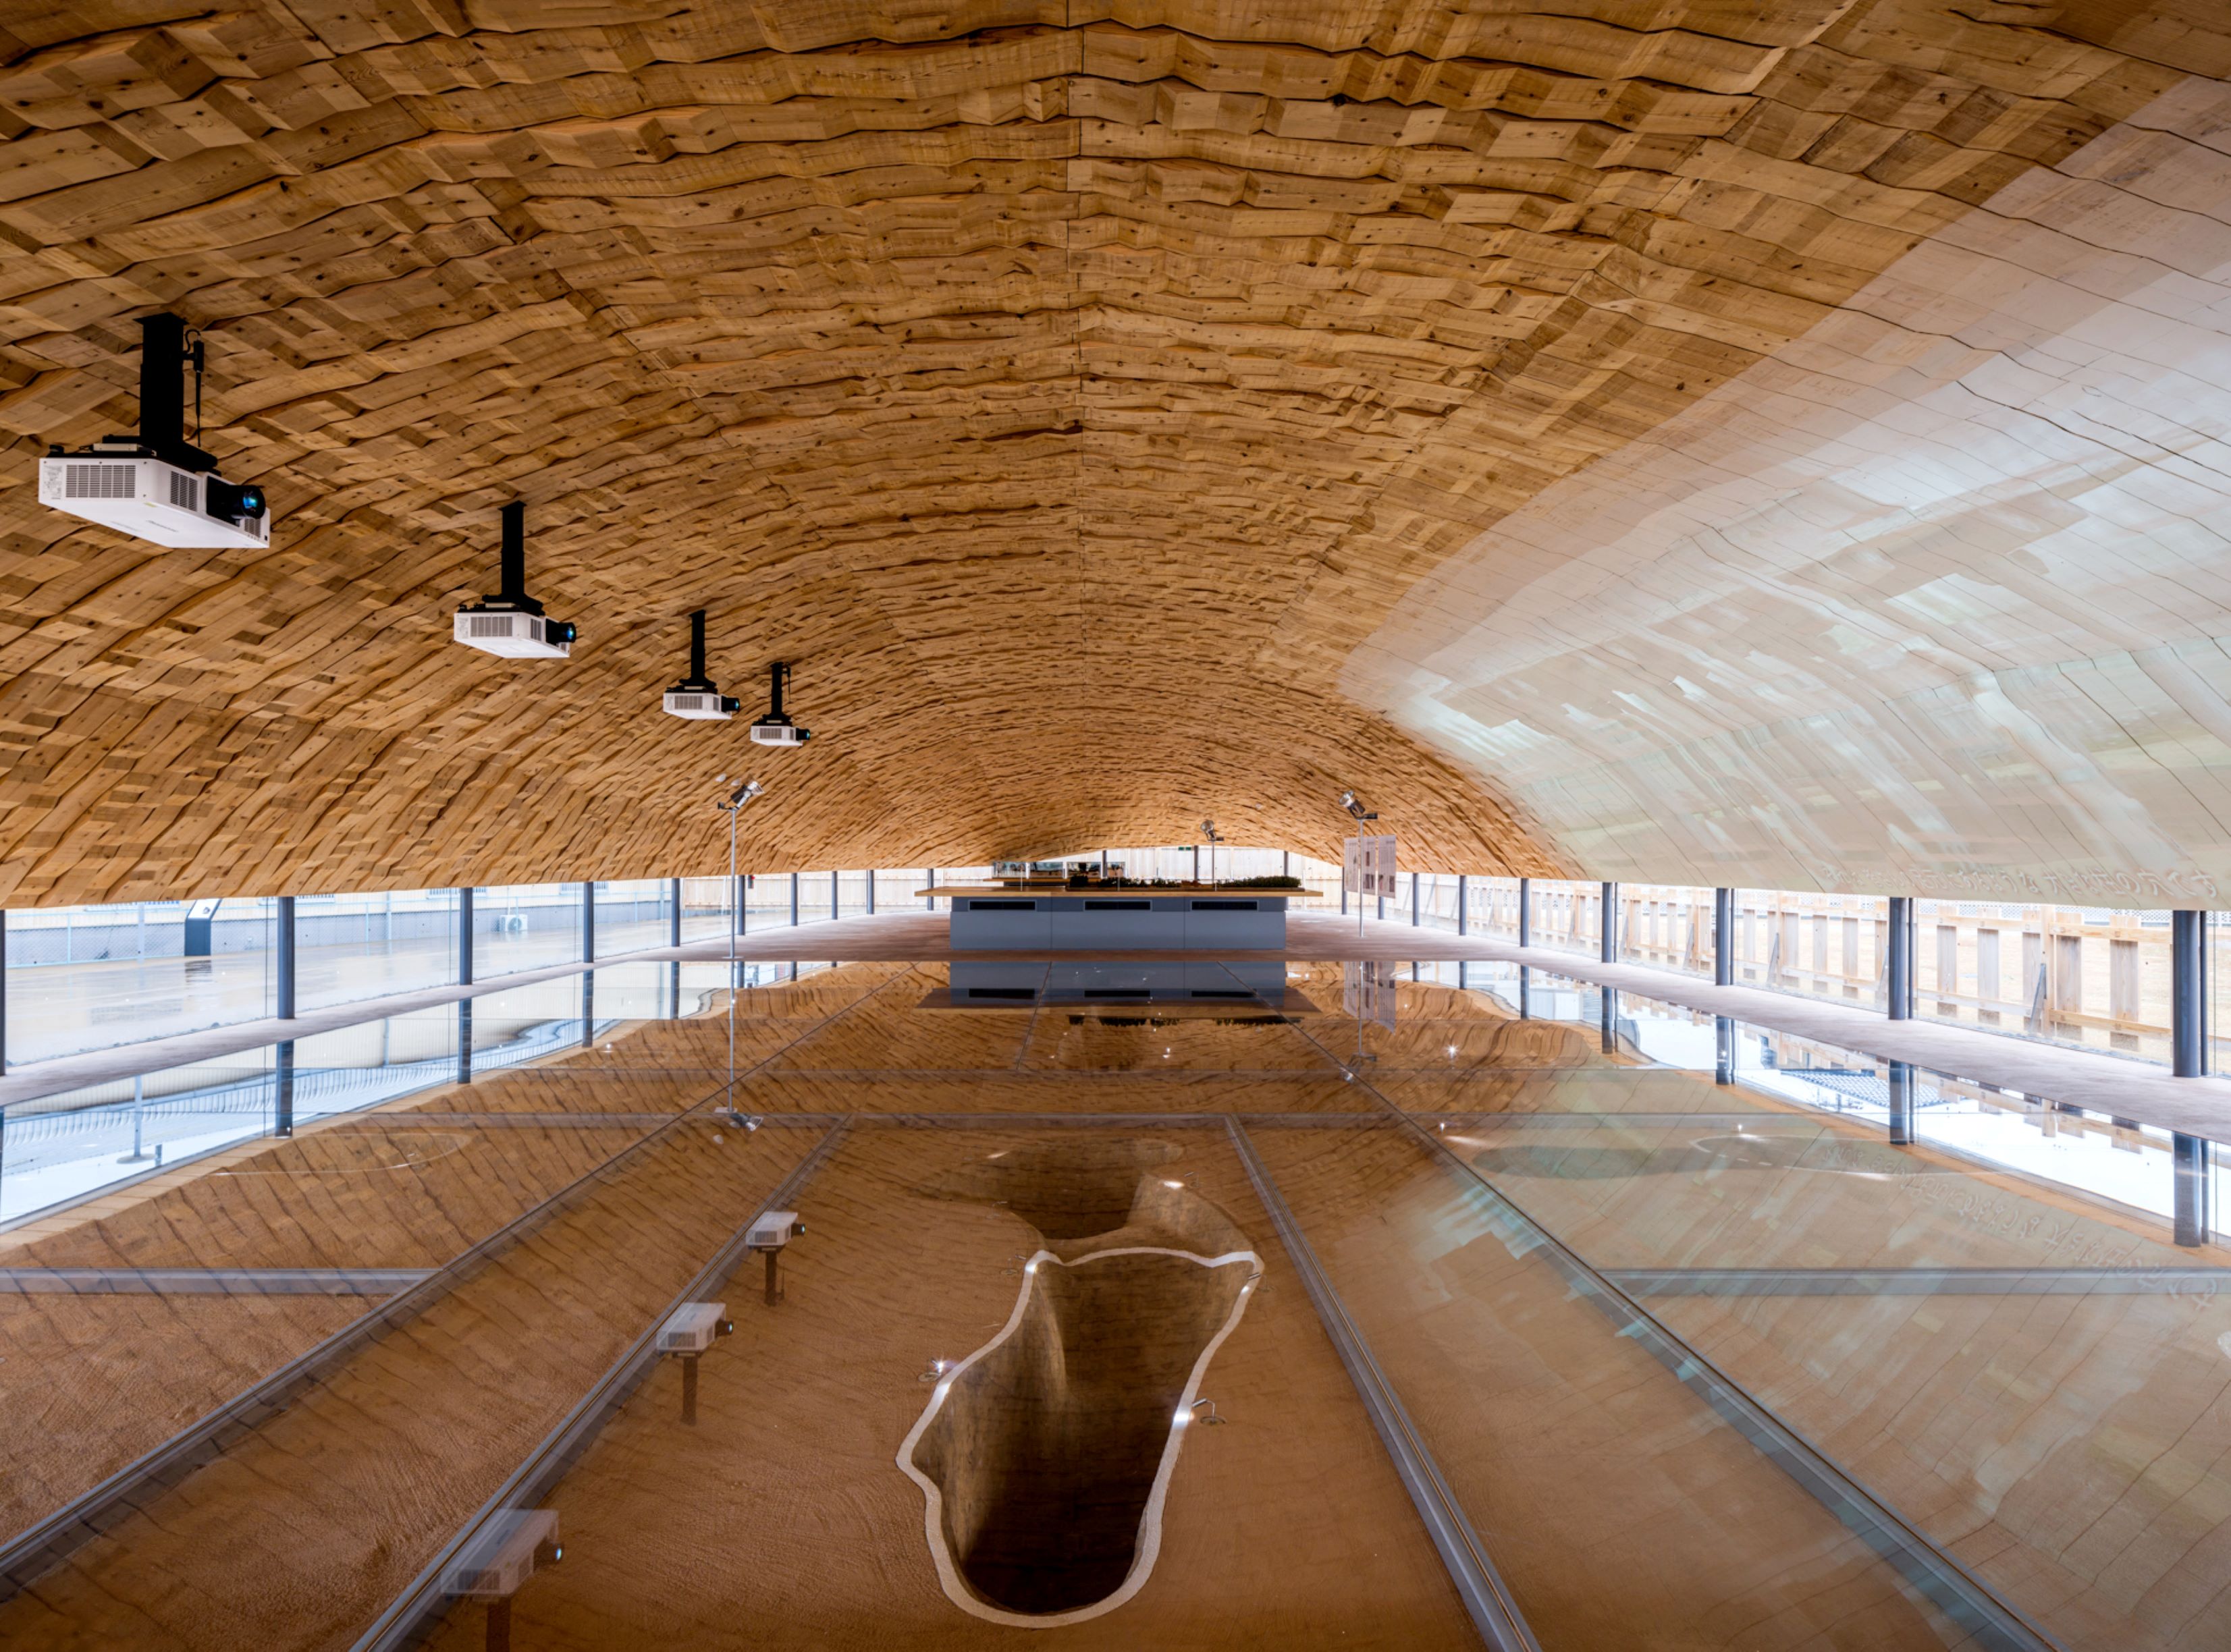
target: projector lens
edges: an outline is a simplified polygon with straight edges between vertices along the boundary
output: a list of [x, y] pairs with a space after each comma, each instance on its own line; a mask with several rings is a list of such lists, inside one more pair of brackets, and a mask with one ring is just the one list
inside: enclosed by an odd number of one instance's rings
[[267, 514], [268, 499], [262, 487], [250, 484], [231, 485], [212, 476], [206, 484], [205, 509], [210, 516], [238, 524], [251, 522]]

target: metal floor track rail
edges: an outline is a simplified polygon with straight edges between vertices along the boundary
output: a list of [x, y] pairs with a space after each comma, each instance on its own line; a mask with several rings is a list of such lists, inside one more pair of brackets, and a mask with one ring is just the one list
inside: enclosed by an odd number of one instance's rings
[[534, 1507], [552, 1493], [613, 1416], [629, 1402], [663, 1356], [656, 1345], [660, 1329], [675, 1313], [719, 1288], [743, 1264], [752, 1229], [766, 1212], [788, 1209], [847, 1133], [849, 1120], [835, 1124], [645, 1328], [592, 1389], [462, 1526], [356, 1642], [353, 1652], [392, 1652], [416, 1645], [436, 1626], [455, 1599], [443, 1583], [482, 1533], [509, 1512]]
[[326, 1372], [411, 1320], [563, 1210], [592, 1186], [682, 1126], [709, 1116], [701, 1110], [733, 1097], [734, 1085], [891, 984], [887, 980], [810, 1024], [792, 1038], [702, 1098], [355, 1320], [220, 1405], [25, 1530], [0, 1549], [0, 1601], [21, 1593], [82, 1547], [127, 1520], [152, 1498], [177, 1487], [324, 1380]]
[[1542, 1652], [1514, 1598], [1367, 1344], [1350, 1318], [1244, 1127], [1234, 1119], [1226, 1121], [1230, 1138], [1306, 1292], [1478, 1629], [1492, 1652]]
[[1967, 1644], [1985, 1652], [2060, 1652], [2060, 1644], [2010, 1606], [1902, 1516], [1787, 1424], [1492, 1184], [1484, 1175], [1305, 1029], [1299, 1029], [1443, 1165], [1513, 1254], [1535, 1254], [1556, 1268], [1574, 1291], [1654, 1358], [1899, 1573], [1908, 1585], [1966, 1632]]

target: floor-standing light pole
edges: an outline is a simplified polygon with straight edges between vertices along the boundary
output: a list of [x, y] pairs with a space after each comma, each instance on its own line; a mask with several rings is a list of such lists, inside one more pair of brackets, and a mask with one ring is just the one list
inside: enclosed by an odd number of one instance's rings
[[[730, 821], [730, 850], [729, 886], [733, 898], [737, 901], [737, 919], [729, 927], [730, 992], [728, 1008], [728, 1102], [732, 1110], [734, 1105], [735, 1048], [735, 1012], [740, 987], [736, 961], [736, 938], [742, 921], [744, 894], [737, 876], [737, 816], [741, 808], [763, 793], [763, 785], [754, 779], [745, 779], [728, 797], [716, 803], [716, 807], [728, 814]], [[721, 784], [727, 783], [727, 776], [718, 778]]]
[[717, 803], [716, 807], [728, 814], [730, 821], [730, 850], [729, 884], [733, 898], [738, 901], [738, 921], [731, 925], [729, 937], [729, 956], [732, 965], [732, 1004], [734, 987], [733, 966], [735, 961], [737, 932], [741, 922], [743, 894], [737, 881], [737, 816], [742, 807], [760, 795], [765, 789], [756, 779], [747, 779], [740, 784], [729, 796]]
[[[1342, 793], [1340, 806], [1356, 823], [1375, 822], [1378, 818], [1376, 811], [1366, 811], [1353, 789]], [[1356, 857], [1359, 885], [1364, 881], [1361, 874], [1366, 861], [1364, 851], [1365, 838], [1357, 838], [1358, 852]], [[1360, 887], [1357, 894], [1358, 939], [1362, 938], [1364, 923], [1363, 892]], [[1382, 894], [1379, 899], [1379, 917], [1384, 919], [1384, 898]], [[1369, 881], [1375, 886], [1377, 881], [1375, 875]]]

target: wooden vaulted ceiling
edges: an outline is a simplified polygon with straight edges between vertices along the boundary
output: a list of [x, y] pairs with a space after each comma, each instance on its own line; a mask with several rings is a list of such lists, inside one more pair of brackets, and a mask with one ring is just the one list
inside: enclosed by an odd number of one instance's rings
[[[2178, 81], [2204, 3], [2017, 5], [1976, 0], [1493, 0], [1467, 6], [1329, 0], [775, 0], [749, 5], [501, 0], [244, 0], [220, 13], [170, 0], [0, 3], [0, 903], [714, 871], [725, 851], [713, 777], [761, 774], [747, 855], [756, 867], [960, 863], [1113, 842], [1186, 841], [1206, 813], [1232, 839], [1336, 854], [1339, 789], [1358, 787], [1426, 868], [1560, 871], [1549, 835], [1335, 686], [1348, 656], [1422, 576], [1553, 482], [1620, 448], [1804, 331], [1926, 236], [2031, 169], [2053, 165]], [[36, 505], [36, 456], [135, 424], [138, 316], [170, 308], [203, 330], [210, 352], [204, 443], [276, 503], [269, 552], [158, 552]], [[449, 610], [493, 584], [496, 507], [527, 500], [531, 587], [584, 636], [570, 662], [495, 661], [448, 642]], [[711, 610], [713, 674], [755, 709], [769, 659], [795, 661], [792, 711], [817, 733], [803, 752], [758, 754], [733, 725], [680, 724], [657, 711], [696, 607]]]

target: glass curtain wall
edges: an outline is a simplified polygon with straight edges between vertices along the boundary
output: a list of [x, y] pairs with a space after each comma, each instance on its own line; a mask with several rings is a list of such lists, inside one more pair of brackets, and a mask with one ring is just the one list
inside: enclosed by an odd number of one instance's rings
[[718, 876], [682, 879], [682, 936], [685, 942], [726, 937], [734, 907], [731, 882], [725, 874]]
[[1621, 939], [1620, 960], [1709, 978], [1715, 970], [1712, 930], [1716, 892], [1709, 887], [1639, 884], [1618, 885]]
[[1887, 1005], [1885, 969], [1889, 902], [1883, 897], [1809, 894], [1745, 888], [1736, 892], [1736, 980], [1783, 991], [1880, 1009]]
[[664, 878], [626, 881], [600, 881], [596, 886], [596, 953], [599, 958], [669, 945], [672, 909], [672, 881]]
[[[2231, 1072], [2231, 912], [2208, 913], [2204, 929], [2205, 985], [2203, 990], [2207, 1068], [2211, 1073]], [[2231, 1146], [2217, 1149], [2216, 1160], [2231, 1181]]]
[[275, 1013], [275, 901], [267, 899], [236, 899], [15, 910], [7, 913], [8, 1060], [28, 1062], [262, 1018]]
[[299, 897], [295, 905], [297, 1009], [307, 1010], [376, 997], [452, 984], [456, 980], [458, 945], [456, 893], [445, 889]]
[[[7, 917], [8, 1061], [24, 1063], [264, 1017], [275, 1010], [276, 901], [246, 898], [10, 911]], [[1915, 900], [1916, 1014], [1921, 1017], [2166, 1063], [2170, 1054], [2171, 915], [2168, 910]], [[458, 942], [456, 890], [305, 895], [296, 900], [297, 1007], [307, 1011], [454, 982]], [[1736, 982], [1879, 1010], [1886, 1006], [1887, 900], [1875, 897], [1745, 888], [1736, 891], [1732, 964]], [[475, 894], [475, 975], [481, 979], [581, 961], [581, 884], [486, 887]], [[1704, 978], [1713, 971], [1712, 891], [1705, 887], [1621, 884], [1613, 920], [1623, 961]], [[799, 921], [921, 910], [928, 868], [805, 872], [796, 880]], [[673, 914], [674, 881], [650, 878], [597, 885], [597, 952], [603, 958], [668, 945]], [[1536, 946], [1597, 957], [1604, 916], [1598, 883], [1533, 880], [1531, 939]], [[1219, 848], [1214, 873], [1222, 881], [1292, 874], [1329, 914], [1340, 912], [1339, 866], [1277, 850]], [[2207, 919], [2209, 1070], [2231, 1067], [2231, 971], [2219, 966], [2229, 913]], [[1458, 877], [1431, 874], [1400, 878], [1386, 917], [1405, 922], [1415, 907], [1422, 926], [1452, 932], [1457, 924]], [[731, 924], [733, 888], [725, 874], [680, 881], [684, 940], [718, 940]], [[1516, 939], [1517, 880], [1484, 876], [1467, 880], [1468, 930], [1477, 935]], [[1195, 875], [1192, 845], [1109, 849], [1107, 861], [1134, 878], [1180, 880]], [[789, 926], [793, 910], [791, 874], [750, 878], [746, 932]], [[993, 868], [934, 868], [941, 887], [989, 881]], [[1094, 851], [1050, 858], [1048, 862], [1098, 861]]]
[[1531, 945], [1554, 950], [1569, 952], [1589, 957], [1600, 957], [1602, 900], [1600, 884], [1537, 879], [1531, 883]]
[[2170, 1059], [2171, 917], [2170, 911], [1918, 900], [1916, 904], [1917, 1015], [2062, 1043], [2136, 1055], [2163, 1062]]
[[1406, 899], [1414, 899], [1416, 917], [1420, 926], [1454, 932], [1457, 926], [1458, 894], [1458, 879], [1453, 875], [1419, 874], [1413, 891], [1406, 887]]
[[582, 885], [572, 883], [488, 887], [476, 892], [474, 915], [475, 973], [478, 978], [582, 960]]
[[787, 874], [747, 874], [745, 932], [750, 932], [790, 924], [790, 900], [791, 876]]
[[1470, 913], [1469, 926], [1471, 932], [1515, 939], [1517, 932], [1518, 884], [1516, 879], [1481, 878], [1473, 880], [1469, 896]]

